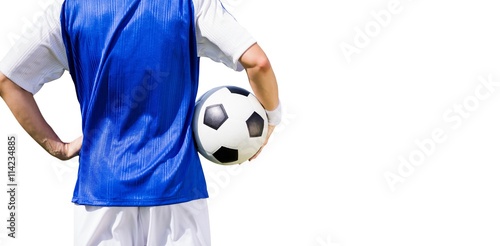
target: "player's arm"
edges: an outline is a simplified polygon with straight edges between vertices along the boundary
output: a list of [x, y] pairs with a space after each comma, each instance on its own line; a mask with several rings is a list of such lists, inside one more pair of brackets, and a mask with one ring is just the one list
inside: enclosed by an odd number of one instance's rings
[[[273, 70], [269, 60], [264, 52], [259, 45], [256, 43], [247, 50], [242, 55], [239, 60], [247, 73], [250, 85], [254, 93], [267, 111], [269, 120], [268, 134], [264, 146], [265, 146], [276, 125], [280, 123], [281, 117], [280, 106], [277, 81]], [[250, 159], [251, 160], [255, 159], [260, 153], [262, 148]]]
[[[265, 53], [250, 34], [236, 21], [232, 15], [228, 13], [219, 0], [196, 0], [194, 5], [197, 18], [197, 33], [198, 55], [208, 57], [217, 62], [220, 62], [237, 71], [246, 70], [252, 90], [258, 99], [263, 105], [268, 115], [269, 122], [268, 135], [265, 144], [266, 144], [275, 127], [279, 122], [281, 118], [281, 114], [278, 95], [278, 88], [274, 72]], [[259, 151], [250, 160], [254, 159], [261, 152]]]
[[240, 59], [240, 62], [247, 72], [248, 78], [253, 91], [266, 110], [273, 110], [278, 106], [279, 102], [277, 81], [269, 60], [264, 52], [259, 45], [256, 43], [244, 52]]
[[35, 141], [39, 144], [49, 153], [55, 157], [64, 160], [70, 159], [78, 154], [80, 150], [82, 141], [82, 136], [70, 143], [63, 143], [43, 117], [35, 100], [32, 94], [20, 87], [9, 79], [4, 74], [0, 73], [0, 96], [5, 102], [19, 123]]

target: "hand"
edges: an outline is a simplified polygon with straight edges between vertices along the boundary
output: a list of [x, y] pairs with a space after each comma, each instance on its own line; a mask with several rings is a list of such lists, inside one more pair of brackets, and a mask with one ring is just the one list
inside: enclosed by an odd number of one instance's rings
[[57, 158], [63, 160], [68, 160], [78, 155], [81, 148], [83, 137], [80, 137], [69, 143], [62, 142], [54, 131], [45, 120], [41, 113], [32, 93], [25, 90], [4, 75], [0, 71], [0, 97], [4, 100], [11, 111], [20, 124], [33, 139], [45, 149], [48, 153]]
[[53, 151], [49, 151], [50, 154], [57, 158], [61, 160], [68, 160], [78, 155], [80, 151], [82, 144], [83, 137], [81, 135], [80, 137], [72, 141], [73, 142], [66, 143], [60, 142], [57, 146]]
[[82, 145], [83, 137], [84, 136], [81, 136], [71, 142], [65, 144], [65, 149], [66, 157], [69, 159], [74, 158], [72, 157], [78, 156]]
[[251, 161], [255, 159], [260, 154], [262, 150], [268, 142], [269, 139], [275, 128], [275, 126], [273, 125], [268, 125], [268, 130], [266, 139], [264, 143], [261, 147], [256, 153], [256, 154], [249, 159], [249, 161]]

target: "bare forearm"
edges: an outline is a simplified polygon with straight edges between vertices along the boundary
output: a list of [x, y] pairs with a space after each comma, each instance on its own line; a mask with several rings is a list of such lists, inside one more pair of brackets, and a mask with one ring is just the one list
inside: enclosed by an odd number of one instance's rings
[[67, 156], [65, 143], [63, 143], [43, 117], [36, 103], [32, 94], [18, 86], [0, 72], [0, 95], [3, 99], [17, 120], [30, 136], [48, 152], [55, 157], [62, 159], [68, 159], [73, 156]]
[[[269, 60], [264, 52], [258, 44], [254, 44], [241, 56], [240, 61], [247, 73], [250, 85], [255, 95], [267, 111], [273, 111], [279, 106], [279, 97], [277, 81]], [[256, 154], [249, 159], [252, 160], [259, 156], [263, 148], [267, 143], [270, 136], [275, 128], [275, 124], [271, 124], [271, 120], [270, 118], [266, 141]], [[272, 120], [276, 123], [280, 121]]]
[[277, 80], [268, 58], [258, 44], [254, 44], [249, 50], [242, 55], [240, 61], [246, 70], [251, 87], [256, 96], [263, 105], [266, 110], [274, 110], [278, 105], [279, 101]]

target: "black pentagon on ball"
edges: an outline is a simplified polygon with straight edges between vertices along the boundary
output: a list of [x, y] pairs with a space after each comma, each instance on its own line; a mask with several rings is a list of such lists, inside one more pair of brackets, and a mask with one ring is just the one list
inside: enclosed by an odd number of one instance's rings
[[219, 162], [224, 163], [228, 163], [233, 162], [238, 160], [238, 150], [229, 148], [223, 146], [219, 148], [213, 155]]
[[226, 87], [231, 93], [235, 94], [239, 94], [244, 96], [248, 96], [250, 93], [250, 92], [240, 87], [234, 86], [226, 86]]
[[222, 104], [216, 104], [214, 105], [208, 106], [205, 111], [203, 123], [208, 126], [216, 130], [228, 119], [228, 116]]
[[246, 121], [247, 127], [249, 132], [249, 136], [252, 137], [261, 137], [264, 129], [264, 120], [258, 113], [254, 112]]

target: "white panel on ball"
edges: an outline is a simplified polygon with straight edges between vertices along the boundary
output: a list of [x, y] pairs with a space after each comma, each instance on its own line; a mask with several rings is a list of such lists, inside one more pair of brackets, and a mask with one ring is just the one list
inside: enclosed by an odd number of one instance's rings
[[246, 161], [258, 151], [265, 141], [267, 135], [268, 125], [267, 117], [264, 108], [253, 94], [242, 88], [234, 86], [220, 86], [212, 89], [203, 94], [196, 103], [195, 111], [193, 121], [193, 132], [199, 153], [207, 159], [215, 163], [225, 165], [240, 164]]

